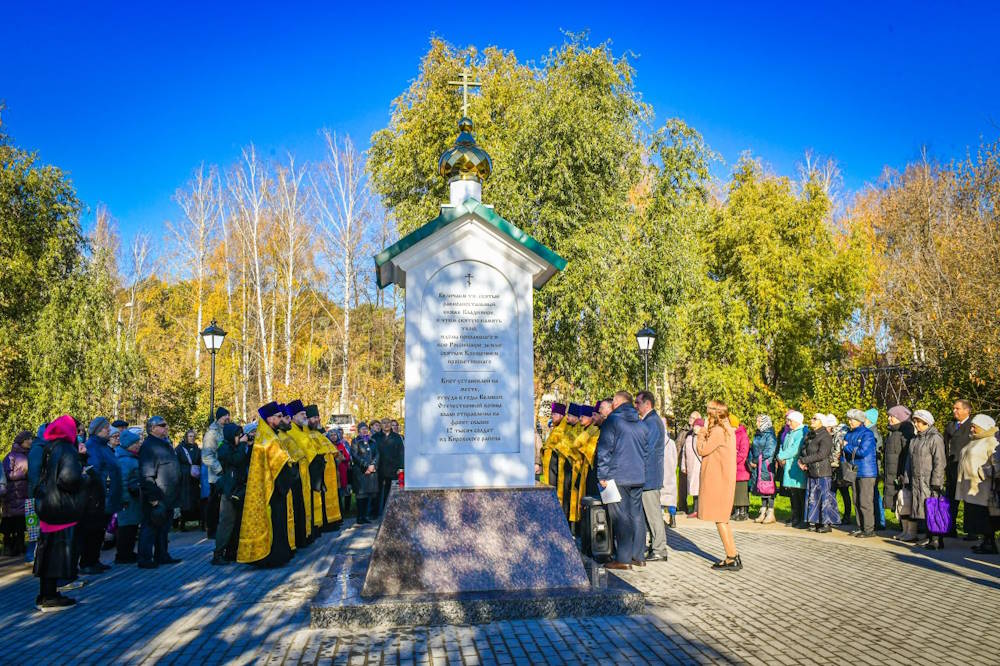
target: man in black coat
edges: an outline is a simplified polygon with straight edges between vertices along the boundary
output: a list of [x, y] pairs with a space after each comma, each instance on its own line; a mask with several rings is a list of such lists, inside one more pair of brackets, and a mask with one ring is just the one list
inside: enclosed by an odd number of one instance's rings
[[404, 469], [404, 442], [398, 433], [391, 430], [387, 432], [383, 430], [383, 437], [377, 441], [379, 453], [379, 462], [378, 471], [380, 491], [379, 498], [379, 510], [384, 509], [393, 481], [397, 479], [399, 470]]
[[613, 410], [602, 425], [596, 451], [598, 485], [603, 489], [607, 488], [610, 482], [614, 480], [622, 499], [608, 505], [615, 542], [615, 561], [607, 564], [607, 568], [616, 570], [631, 569], [632, 565], [645, 566], [644, 555], [645, 548], [644, 531], [645, 521], [642, 506], [642, 489], [646, 479], [645, 470], [649, 433], [633, 404], [633, 398], [628, 392], [620, 391], [612, 398]]
[[953, 404], [952, 411], [954, 420], [947, 425], [943, 436], [947, 461], [945, 472], [947, 496], [951, 503], [950, 508], [952, 520], [952, 531], [947, 536], [957, 538], [957, 515], [959, 503], [956, 499], [956, 494], [958, 470], [958, 461], [962, 450], [971, 440], [971, 404], [968, 400], [960, 399]]
[[173, 564], [181, 561], [170, 556], [168, 550], [168, 533], [178, 495], [180, 478], [180, 466], [169, 437], [169, 426], [163, 417], [153, 416], [146, 423], [147, 436], [141, 446], [138, 457], [142, 516], [138, 547], [139, 567], [145, 569], [154, 569], [160, 564]]

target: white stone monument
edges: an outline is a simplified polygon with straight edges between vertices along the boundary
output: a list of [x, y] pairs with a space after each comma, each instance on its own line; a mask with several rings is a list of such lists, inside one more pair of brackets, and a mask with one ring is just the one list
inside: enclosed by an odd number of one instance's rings
[[449, 205], [442, 205], [439, 216], [376, 256], [379, 287], [393, 284], [405, 288], [406, 367], [405, 372], [406, 417], [405, 488], [499, 488], [534, 486], [533, 343], [533, 293], [566, 265], [566, 261], [481, 203], [482, 181], [489, 173], [489, 157], [474, 144], [471, 121], [463, 119], [457, 145], [441, 157], [441, 174], [451, 177]]
[[474, 143], [471, 120], [463, 117], [456, 145], [441, 156], [438, 169], [450, 183], [450, 199], [437, 217], [379, 254], [375, 259], [379, 287], [393, 284], [405, 288], [406, 394], [405, 489], [391, 493], [369, 557], [355, 564], [350, 556], [338, 558], [330, 578], [338, 582], [319, 594], [323, 600], [312, 608], [313, 626], [369, 627], [374, 624], [407, 625], [491, 622], [509, 618], [642, 612], [642, 594], [623, 583], [614, 588], [592, 587], [554, 488], [534, 482], [533, 357], [533, 292], [566, 266], [566, 261], [481, 203], [482, 183], [491, 173], [490, 157]]

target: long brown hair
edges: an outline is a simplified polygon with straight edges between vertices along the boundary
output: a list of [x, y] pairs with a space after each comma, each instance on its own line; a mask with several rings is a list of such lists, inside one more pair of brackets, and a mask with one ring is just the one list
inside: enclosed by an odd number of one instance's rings
[[707, 429], [710, 431], [716, 427], [729, 422], [729, 410], [727, 406], [724, 402], [717, 400], [710, 400], [707, 405]]

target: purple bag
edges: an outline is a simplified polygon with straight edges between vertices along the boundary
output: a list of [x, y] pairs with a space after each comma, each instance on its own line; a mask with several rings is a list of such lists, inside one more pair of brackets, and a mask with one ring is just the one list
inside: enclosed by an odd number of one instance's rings
[[763, 473], [766, 468], [761, 454], [758, 457], [758, 474], [756, 488], [759, 495], [766, 496], [776, 495], [776, 486], [773, 473], [770, 474], [771, 478], [768, 480], [763, 480]]
[[927, 530], [929, 534], [936, 535], [945, 535], [952, 531], [954, 526], [952, 521], [951, 510], [951, 503], [949, 499], [945, 497], [928, 497], [925, 501], [925, 510]]

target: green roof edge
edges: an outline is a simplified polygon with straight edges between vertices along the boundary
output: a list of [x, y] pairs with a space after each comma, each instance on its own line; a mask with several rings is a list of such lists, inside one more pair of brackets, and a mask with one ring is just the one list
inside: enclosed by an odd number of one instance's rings
[[384, 288], [388, 284], [383, 284], [378, 269], [392, 259], [442, 228], [468, 214], [474, 214], [553, 266], [559, 271], [563, 271], [568, 261], [556, 253], [473, 197], [469, 197], [459, 206], [442, 208], [438, 216], [383, 250], [374, 257], [376, 268], [377, 283], [379, 288]]

